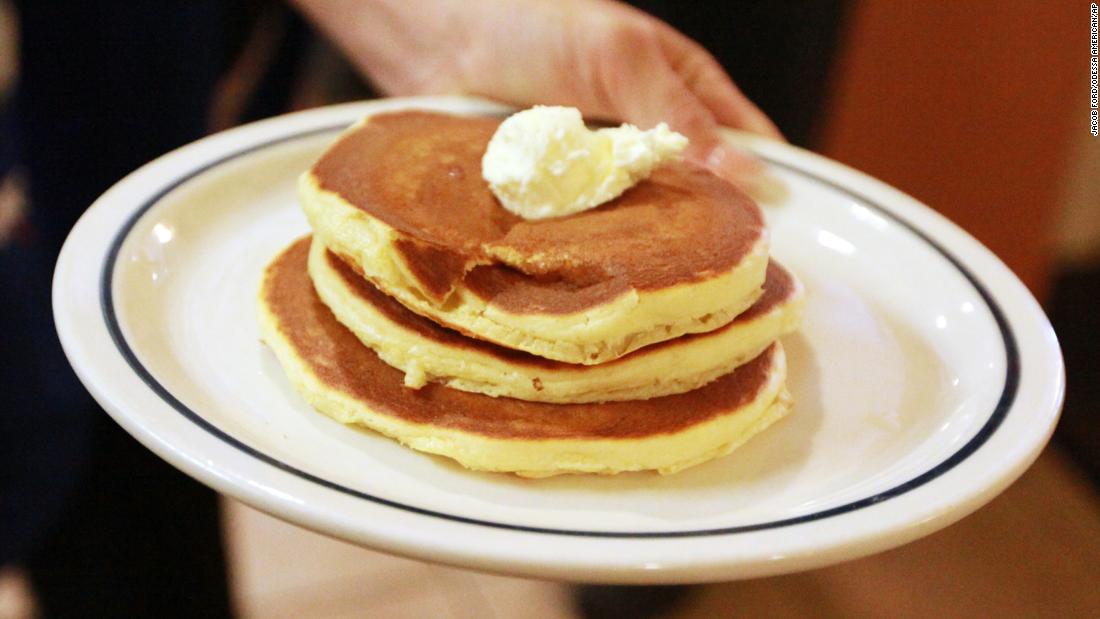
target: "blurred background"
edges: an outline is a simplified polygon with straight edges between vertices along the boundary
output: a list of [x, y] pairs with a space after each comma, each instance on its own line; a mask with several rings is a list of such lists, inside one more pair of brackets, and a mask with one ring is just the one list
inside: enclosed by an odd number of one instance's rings
[[[634, 4], [672, 24], [714, 52], [743, 90], [771, 116], [791, 141], [858, 168], [909, 193], [961, 225], [1000, 256], [1041, 300], [1060, 338], [1069, 375], [1066, 405], [1054, 442], [1019, 482], [985, 508], [939, 534], [880, 555], [802, 574], [667, 592], [654, 598], [674, 600], [662, 617], [768, 616], [773, 617], [1100, 617], [1100, 316], [1093, 307], [1100, 298], [1100, 142], [1088, 128], [1088, 2], [829, 2], [710, 3], [638, 2]], [[0, 278], [5, 338], [15, 338], [13, 325], [42, 324], [42, 305], [18, 305], [12, 290], [46, 299], [52, 252], [81, 210], [100, 192], [135, 166], [202, 134], [283, 112], [373, 95], [372, 87], [294, 11], [278, 1], [194, 2], [172, 20], [176, 50], [162, 58], [137, 32], [166, 18], [158, 3], [22, 3], [0, 0]], [[231, 608], [241, 617], [540, 617], [623, 616], [623, 592], [582, 592], [566, 584], [503, 578], [394, 558], [328, 540], [227, 501], [196, 518], [222, 519]], [[70, 430], [54, 440], [81, 464], [67, 469], [11, 448], [0, 455], [4, 541], [33, 539], [18, 526], [33, 512], [44, 516], [34, 539], [48, 539], [46, 551], [30, 543], [4, 556], [0, 573], [0, 619], [65, 614], [38, 599], [43, 590], [63, 596], [77, 580], [106, 588], [108, 576], [82, 526], [95, 521], [103, 496], [96, 494], [96, 453], [143, 451], [116, 429], [87, 429], [88, 420], [60, 413], [56, 423]], [[30, 397], [53, 392], [56, 410], [87, 410], [86, 396], [34, 382], [17, 353], [27, 343], [13, 339], [0, 345], [1, 436], [27, 435], [27, 420], [12, 413]], [[113, 122], [141, 134], [142, 111], [154, 107], [175, 119], [125, 148], [111, 148]], [[128, 62], [118, 82], [87, 71], [84, 48]], [[82, 119], [58, 100], [75, 88], [95, 116]], [[39, 503], [13, 503], [28, 483], [56, 489]], [[55, 154], [73, 144], [96, 145], [66, 164]], [[136, 452], [126, 466], [157, 468], [153, 458]], [[195, 568], [216, 574], [222, 558], [215, 553]], [[191, 497], [187, 480], [167, 482], [168, 491]], [[198, 112], [178, 107], [184, 97], [204, 101]], [[66, 179], [78, 179], [80, 190], [65, 191]], [[34, 473], [17, 481], [11, 470]]]

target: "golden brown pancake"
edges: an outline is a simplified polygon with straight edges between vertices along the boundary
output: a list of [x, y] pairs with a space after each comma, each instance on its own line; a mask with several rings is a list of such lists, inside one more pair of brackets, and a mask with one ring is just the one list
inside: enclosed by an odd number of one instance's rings
[[789, 406], [784, 388], [785, 362], [781, 346], [776, 342], [755, 359], [702, 388], [687, 393], [646, 400], [596, 404], [545, 404], [468, 393], [432, 383], [416, 391], [402, 386], [403, 374], [385, 363], [336, 320], [316, 294], [307, 270], [308, 242], [300, 239], [276, 258], [266, 270], [260, 293], [260, 322], [264, 338], [279, 359], [292, 383], [315, 408], [339, 421], [364, 425], [418, 450], [449, 456], [468, 468], [540, 476], [569, 472], [605, 473], [651, 469], [674, 472], [728, 452], [783, 415]]
[[480, 159], [500, 120], [412, 111], [374, 115], [342, 136], [303, 177], [300, 186], [303, 206], [316, 234], [326, 246], [353, 262], [378, 288], [412, 310], [468, 335], [556, 360], [590, 364], [608, 361], [648, 344], [721, 326], [752, 304], [761, 291], [767, 263], [767, 235], [760, 209], [736, 188], [700, 167], [684, 161], [667, 164], [618, 198], [595, 209], [562, 218], [526, 222], [499, 205], [481, 175]]
[[461, 390], [533, 401], [572, 403], [645, 399], [689, 391], [704, 385], [755, 357], [780, 336], [795, 330], [799, 321], [804, 296], [798, 280], [772, 260], [761, 298], [750, 308], [725, 325], [707, 333], [687, 335], [648, 346], [606, 363], [588, 366], [555, 361], [464, 336], [413, 313], [359, 275], [354, 264], [343, 261], [314, 238], [308, 266], [317, 293], [338, 319], [389, 364], [405, 372], [405, 384], [416, 388], [433, 381]]

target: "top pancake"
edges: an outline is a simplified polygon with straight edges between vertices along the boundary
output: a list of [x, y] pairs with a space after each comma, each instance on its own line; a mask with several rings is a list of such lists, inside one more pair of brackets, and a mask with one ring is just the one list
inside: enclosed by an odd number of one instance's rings
[[502, 208], [481, 176], [481, 157], [501, 120], [450, 116], [425, 112], [404, 112], [373, 117], [367, 124], [343, 137], [312, 168], [321, 188], [340, 195], [353, 206], [381, 220], [409, 237], [398, 246], [424, 288], [440, 299], [465, 277], [469, 263], [489, 263], [470, 277], [475, 291], [519, 312], [556, 312], [582, 310], [617, 296], [627, 287], [650, 290], [693, 281], [731, 269], [750, 251], [763, 233], [764, 223], [757, 205], [714, 175], [686, 161], [662, 166], [648, 179], [609, 204], [569, 217], [528, 222]]
[[473, 336], [566, 362], [592, 363], [609, 360], [649, 343], [719, 327], [751, 304], [759, 294], [767, 263], [767, 238], [762, 213], [749, 198], [705, 169], [687, 162], [671, 162], [615, 200], [589, 211], [557, 219], [526, 221], [502, 208], [481, 176], [481, 157], [500, 120], [414, 111], [374, 115], [346, 133], [317, 162], [302, 181], [303, 204], [318, 237], [335, 252], [357, 261], [370, 281], [414, 311]]

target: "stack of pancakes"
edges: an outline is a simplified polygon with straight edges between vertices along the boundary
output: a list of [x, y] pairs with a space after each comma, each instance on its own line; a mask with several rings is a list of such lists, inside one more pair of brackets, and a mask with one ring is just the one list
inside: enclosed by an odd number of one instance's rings
[[408, 111], [371, 116], [346, 132], [302, 178], [299, 193], [314, 235], [295, 242], [268, 266], [259, 297], [264, 338], [300, 392], [317, 409], [342, 422], [364, 425], [415, 449], [451, 457], [468, 468], [535, 476], [651, 470], [670, 473], [729, 452], [783, 415], [789, 407], [784, 352], [777, 338], [798, 326], [803, 288], [792, 275], [768, 258], [768, 233], [760, 209], [748, 198], [701, 167], [683, 161], [668, 164], [612, 202], [589, 211], [556, 219], [526, 221], [502, 208], [481, 176], [481, 159], [500, 119]]

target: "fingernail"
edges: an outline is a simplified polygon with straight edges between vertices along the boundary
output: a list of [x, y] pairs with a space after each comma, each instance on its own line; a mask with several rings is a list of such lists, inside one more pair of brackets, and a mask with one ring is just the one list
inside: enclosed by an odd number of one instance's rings
[[734, 148], [725, 143], [716, 147], [707, 155], [704, 164], [715, 173], [734, 184], [759, 202], [776, 204], [783, 202], [788, 194], [786, 186], [779, 178], [771, 174], [763, 162], [751, 154]]
[[745, 152], [737, 150], [726, 144], [720, 144], [711, 150], [704, 159], [704, 165], [720, 176], [732, 181], [740, 177], [759, 173], [764, 170], [764, 165], [759, 159]]

